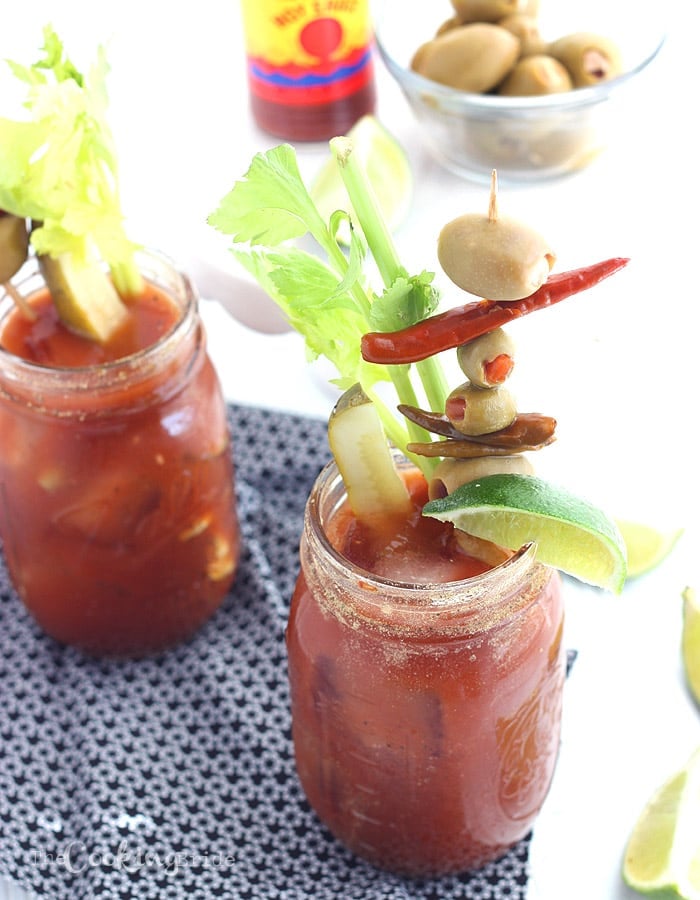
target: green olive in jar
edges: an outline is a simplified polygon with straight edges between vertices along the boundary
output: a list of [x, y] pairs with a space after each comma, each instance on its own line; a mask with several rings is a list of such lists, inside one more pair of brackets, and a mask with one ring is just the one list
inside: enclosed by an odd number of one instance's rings
[[462, 24], [456, 16], [452, 16], [441, 23], [437, 28], [434, 36], [436, 37], [458, 27]]
[[510, 14], [524, 13], [535, 18], [539, 11], [539, 0], [452, 0], [452, 5], [461, 23], [482, 22], [489, 22], [494, 23]]
[[566, 172], [572, 172], [588, 166], [605, 147], [605, 135], [582, 115], [579, 121], [568, 120], [547, 133], [539, 133], [532, 141], [529, 148], [529, 156], [534, 165]]
[[532, 128], [531, 123], [514, 120], [488, 121], [474, 121], [462, 136], [462, 145], [465, 152], [483, 167], [499, 169], [517, 167], [525, 156], [526, 146]]
[[555, 262], [555, 255], [543, 237], [532, 227], [512, 217], [494, 217], [473, 213], [467, 213], [447, 223], [438, 236], [438, 257], [440, 264], [448, 278], [464, 291], [482, 298], [505, 301], [522, 299], [535, 292], [546, 280]]
[[465, 148], [471, 157], [485, 166], [517, 170], [527, 177], [527, 172], [549, 170], [554, 174], [563, 174], [583, 168], [591, 162], [604, 146], [604, 135], [587, 114], [576, 111], [575, 115], [554, 114], [549, 118], [536, 123], [516, 120], [494, 123], [474, 123], [465, 142]]
[[519, 57], [520, 47], [518, 39], [510, 32], [496, 25], [485, 23], [476, 23], [450, 29], [419, 47], [410, 63], [412, 69], [430, 80], [467, 92], [482, 93], [492, 90], [502, 81]]
[[547, 53], [563, 64], [569, 72], [575, 87], [584, 87], [594, 85], [615, 78], [623, 72], [620, 50], [612, 40], [594, 33], [578, 32], [560, 38], [550, 43], [547, 48]]
[[29, 235], [25, 219], [12, 215], [0, 210], [0, 284], [9, 281], [21, 267], [24, 263], [27, 257], [29, 241]]
[[554, 57], [542, 54], [525, 57], [519, 60], [498, 88], [498, 94], [504, 96], [538, 96], [569, 91], [573, 89], [573, 82], [566, 67]]
[[541, 34], [537, 20], [532, 16], [520, 13], [516, 13], [505, 17], [497, 22], [499, 26], [507, 29], [517, 37], [521, 46], [521, 57], [539, 54], [545, 51], [546, 43]]

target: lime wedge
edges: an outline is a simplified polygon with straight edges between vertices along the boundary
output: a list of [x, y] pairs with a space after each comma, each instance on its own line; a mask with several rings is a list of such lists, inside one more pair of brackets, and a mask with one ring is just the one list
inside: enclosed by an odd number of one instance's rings
[[695, 591], [688, 586], [683, 592], [682, 656], [684, 669], [688, 685], [695, 700], [700, 704], [700, 602]]
[[684, 768], [668, 780], [652, 797], [643, 810], [632, 831], [624, 855], [622, 872], [625, 883], [640, 893], [659, 896], [684, 898], [682, 900], [700, 900], [700, 749], [693, 754]]
[[[411, 203], [413, 180], [410, 165], [403, 148], [374, 116], [368, 115], [358, 120], [346, 135], [353, 143], [353, 153], [364, 170], [373, 189], [381, 212], [390, 230], [397, 228], [406, 217]], [[333, 212], [339, 209], [352, 213], [350, 202], [335, 159], [331, 154], [313, 179], [309, 191], [321, 215], [327, 220]], [[350, 236], [348, 224], [343, 221], [337, 235], [339, 242], [349, 244]]]
[[497, 474], [466, 483], [444, 498], [428, 502], [424, 508], [423, 513], [439, 519], [453, 522], [457, 528], [515, 551], [528, 541], [537, 543], [536, 556], [541, 562], [559, 569], [587, 583], [620, 593], [626, 576], [626, 556], [624, 542], [614, 522], [594, 505], [533, 475]]
[[660, 530], [648, 524], [631, 520], [617, 519], [616, 523], [625, 542], [627, 553], [627, 577], [630, 578], [642, 575], [656, 567], [668, 556], [683, 532], [682, 528], [670, 531]]

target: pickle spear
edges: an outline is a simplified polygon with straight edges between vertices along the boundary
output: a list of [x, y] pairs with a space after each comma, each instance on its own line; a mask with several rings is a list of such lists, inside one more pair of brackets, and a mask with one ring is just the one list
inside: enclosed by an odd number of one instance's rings
[[377, 514], [407, 512], [411, 506], [407, 490], [395, 467], [387, 439], [375, 406], [362, 390], [359, 384], [355, 384], [341, 396], [331, 413], [328, 425], [328, 438], [331, 451], [344, 481], [350, 506], [358, 519], [365, 520]]
[[71, 330], [83, 336], [102, 343], [108, 340], [123, 322], [127, 314], [127, 308], [104, 271], [95, 263], [84, 264], [76, 261], [72, 255], [65, 253], [56, 258], [45, 255], [38, 255], [40, 267], [60, 319]]

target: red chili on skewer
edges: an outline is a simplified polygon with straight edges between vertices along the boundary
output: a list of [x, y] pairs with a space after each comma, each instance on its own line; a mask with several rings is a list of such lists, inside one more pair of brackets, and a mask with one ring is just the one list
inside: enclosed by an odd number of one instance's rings
[[362, 337], [361, 350], [364, 361], [381, 364], [404, 364], [417, 362], [443, 351], [455, 348], [531, 312], [547, 307], [594, 286], [628, 264], [629, 258], [613, 258], [589, 266], [552, 275], [538, 290], [528, 297], [514, 301], [478, 300], [436, 315], [401, 330], [393, 332], [369, 332]]

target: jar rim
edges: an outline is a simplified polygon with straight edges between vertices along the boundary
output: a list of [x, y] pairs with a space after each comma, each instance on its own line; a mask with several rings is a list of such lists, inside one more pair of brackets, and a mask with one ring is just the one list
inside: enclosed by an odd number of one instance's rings
[[[136, 250], [136, 258], [139, 269], [146, 280], [158, 287], [164, 287], [155, 278], [157, 273], [149, 270], [156, 268], [177, 278], [184, 301], [180, 305], [180, 315], [170, 328], [154, 342], [126, 356], [113, 360], [81, 366], [64, 366], [48, 365], [30, 360], [13, 353], [0, 344], [0, 366], [3, 362], [27, 373], [31, 373], [30, 377], [55, 380], [59, 382], [70, 379], [87, 378], [98, 373], [101, 386], [120, 377], [123, 372], [138, 368], [144, 359], [166, 346], [181, 329], [197, 306], [198, 297], [190, 279], [167, 254], [152, 248], [142, 247]], [[12, 280], [14, 287], [20, 289], [38, 275], [38, 265], [35, 257], [30, 257]], [[0, 290], [0, 324], [16, 309], [9, 292]], [[38, 287], [29, 293], [34, 293], [42, 288]], [[7, 309], [2, 309], [4, 303]]]
[[[79, 366], [54, 366], [36, 363], [0, 347], [0, 397], [24, 406], [27, 410], [62, 417], [91, 415], [102, 416], [122, 408], [132, 412], [152, 403], [156, 397], [163, 399], [164, 393], [176, 391], [180, 382], [168, 377], [169, 372], [188, 370], [199, 359], [206, 346], [206, 339], [198, 314], [198, 294], [189, 277], [165, 254], [149, 248], [139, 248], [136, 253], [136, 263], [146, 283], [167, 297], [177, 311], [176, 321], [158, 339], [136, 352], [108, 362]], [[26, 286], [31, 281], [30, 296], [45, 286], [36, 258], [32, 256], [18, 273], [21, 279], [12, 283]], [[12, 297], [0, 294], [0, 325], [17, 310]]]
[[[518, 549], [504, 562], [480, 574], [456, 581], [444, 582], [403, 582], [376, 575], [349, 561], [331, 543], [324, 526], [339, 509], [347, 495], [335, 461], [331, 460], [318, 475], [306, 505], [304, 535], [310, 547], [302, 548], [303, 563], [314, 568], [313, 576], [322, 581], [327, 601], [339, 616], [352, 594], [353, 615], [382, 624], [396, 632], [411, 626], [408, 620], [417, 616], [441, 621], [441, 626], [448, 627], [451, 621], [473, 619], [476, 631], [485, 631], [497, 621], [513, 617], [541, 592], [542, 587], [555, 571], [536, 560], [536, 544], [531, 542]], [[395, 456], [401, 466], [414, 467], [412, 463], [396, 451]], [[313, 560], [314, 550], [323, 554], [323, 563]]]

